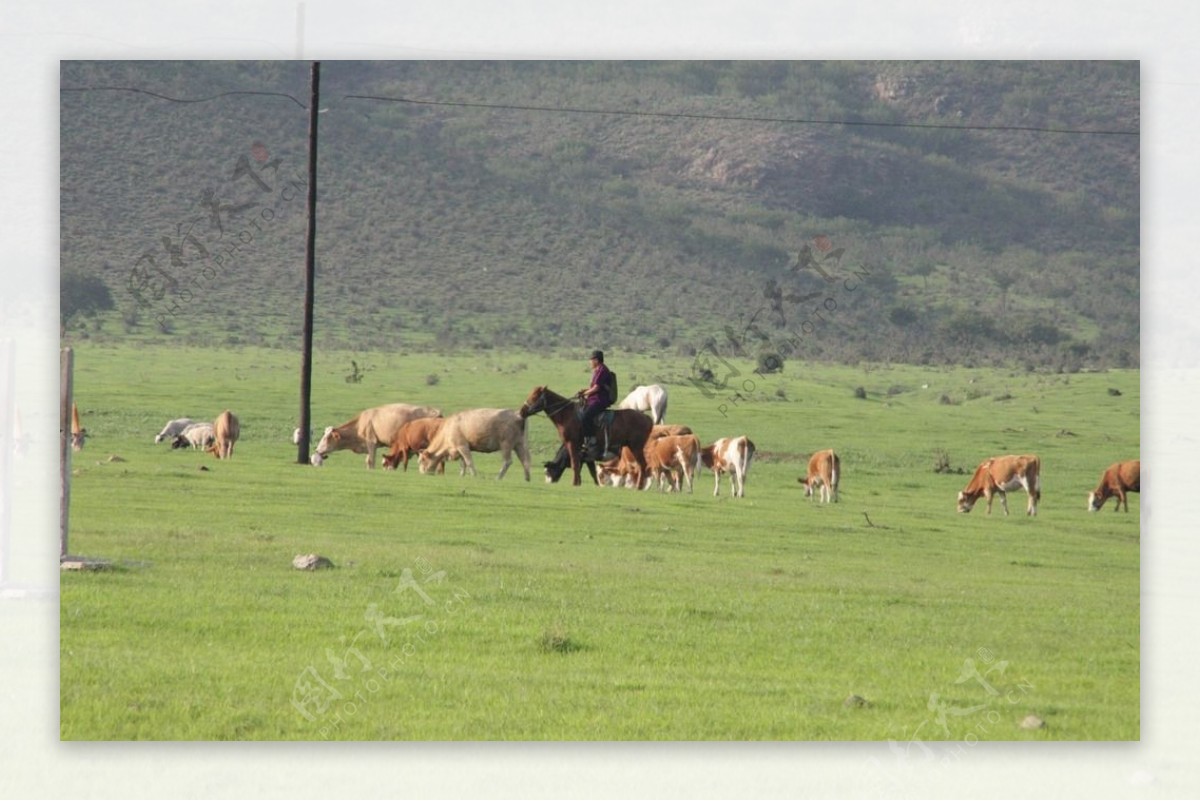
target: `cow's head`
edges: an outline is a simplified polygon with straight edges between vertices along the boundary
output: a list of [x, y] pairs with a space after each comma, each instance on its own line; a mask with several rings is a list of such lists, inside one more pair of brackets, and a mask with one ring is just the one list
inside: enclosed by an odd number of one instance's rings
[[326, 428], [321, 439], [314, 452], [324, 460], [330, 452], [339, 449], [340, 445], [341, 435], [334, 427], [331, 426]]
[[957, 499], [957, 511], [961, 513], [969, 513], [973, 507], [978, 497], [977, 495], [970, 495], [965, 492], [959, 491]]
[[440, 455], [436, 455], [427, 450], [419, 451], [418, 458], [418, 466], [420, 474], [428, 474], [436, 472], [437, 468], [443, 464], [446, 458], [444, 454]]
[[180, 449], [190, 447], [191, 443], [186, 437], [180, 434], [173, 439], [171, 446], [172, 449]]
[[1093, 512], [1098, 511], [1103, 505], [1106, 498], [1093, 491], [1088, 494], [1088, 511]]
[[384, 470], [395, 470], [401, 461], [402, 456], [398, 451], [393, 457], [392, 453], [385, 454], [382, 458], [382, 465]]

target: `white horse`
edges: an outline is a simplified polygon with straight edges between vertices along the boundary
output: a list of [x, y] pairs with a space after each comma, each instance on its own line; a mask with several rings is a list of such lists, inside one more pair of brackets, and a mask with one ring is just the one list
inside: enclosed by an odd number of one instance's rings
[[638, 386], [613, 408], [618, 409], [631, 409], [650, 412], [656, 425], [662, 423], [665, 417], [668, 400], [667, 392], [661, 385], [654, 384], [646, 386]]

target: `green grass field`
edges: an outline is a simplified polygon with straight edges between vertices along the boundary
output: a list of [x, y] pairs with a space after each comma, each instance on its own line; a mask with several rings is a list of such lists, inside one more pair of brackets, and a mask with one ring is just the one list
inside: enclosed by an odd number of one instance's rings
[[[62, 574], [61, 588], [61, 738], [68, 740], [407, 740], [893, 740], [905, 750], [931, 740], [1130, 740], [1139, 738], [1139, 497], [1131, 496], [1131, 513], [1085, 512], [1085, 500], [1104, 467], [1139, 451], [1139, 374], [1135, 371], [1064, 375], [967, 368], [843, 367], [789, 362], [784, 376], [751, 376], [740, 401], [706, 396], [687, 383], [687, 360], [609, 354], [624, 392], [639, 383], [662, 382], [671, 392], [668, 422], [691, 424], [703, 441], [746, 433], [760, 449], [743, 499], [712, 496], [712, 474], [703, 473], [692, 496], [544, 484], [540, 464], [556, 447], [554, 429], [542, 414], [528, 421], [535, 480], [526, 484], [517, 465], [498, 483], [499, 456], [478, 455], [479, 477], [433, 476], [365, 470], [362, 456], [338, 452], [320, 469], [298, 465], [290, 436], [298, 415], [298, 356], [278, 350], [84, 346], [76, 349], [75, 397], [92, 438], [74, 459], [70, 552], [111, 560], [110, 570]], [[470, 407], [518, 406], [535, 384], [570, 393], [587, 383], [586, 359], [492, 352], [445, 357], [424, 353], [323, 353], [314, 367], [313, 428], [344, 422], [363, 407], [400, 400], [436, 404], [447, 413]], [[967, 472], [989, 454], [1035, 451], [1043, 461], [1043, 499], [1037, 519], [1025, 518], [1023, 493], [1010, 497], [1011, 516], [955, 513], [955, 496], [969, 476], [933, 472], [936, 450]], [[239, 414], [243, 434], [231, 462], [151, 444], [163, 422], [178, 415], [210, 420], [225, 407]], [[803, 455], [826, 446], [838, 449], [843, 461], [842, 503], [824, 506], [807, 501], [798, 482]], [[293, 556], [316, 552], [337, 568], [310, 573], [292, 569]], [[1031, 713], [1047, 723], [1034, 731], [1018, 726]], [[346, 382], [353, 358], [363, 372], [360, 383]]]

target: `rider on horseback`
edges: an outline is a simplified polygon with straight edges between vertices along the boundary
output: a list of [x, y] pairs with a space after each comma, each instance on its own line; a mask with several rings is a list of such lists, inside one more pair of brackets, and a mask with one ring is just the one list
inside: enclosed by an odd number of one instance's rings
[[595, 349], [590, 355], [590, 363], [593, 371], [590, 385], [578, 393], [583, 400], [583, 408], [580, 414], [584, 453], [594, 459], [604, 458], [599, 445], [595, 439], [595, 422], [602, 412], [615, 402], [615, 376], [604, 363], [604, 353]]

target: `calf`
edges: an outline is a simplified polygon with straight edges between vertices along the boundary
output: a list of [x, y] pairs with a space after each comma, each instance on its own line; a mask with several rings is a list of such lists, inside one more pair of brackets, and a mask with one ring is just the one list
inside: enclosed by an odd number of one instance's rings
[[731, 491], [734, 497], [744, 497], [746, 478], [752, 462], [755, 451], [755, 444], [744, 436], [729, 438], [722, 438], [700, 450], [703, 465], [713, 471], [715, 476], [714, 496], [719, 495], [720, 480], [723, 473], [727, 473], [730, 477]]
[[694, 475], [699, 468], [701, 459], [700, 453], [701, 449], [698, 438], [692, 434], [678, 436], [666, 436], [651, 440], [645, 445], [645, 457], [649, 471], [647, 481], [651, 481], [657, 476], [660, 490], [665, 489], [665, 483], [669, 478], [672, 488], [676, 491], [681, 491], [683, 482], [686, 481], [688, 492], [692, 493]]
[[815, 489], [820, 488], [820, 502], [838, 502], [838, 487], [840, 476], [840, 457], [831, 449], [826, 449], [813, 454], [809, 460], [806, 477], [797, 480], [805, 486], [805, 497], [813, 498]]
[[643, 478], [642, 471], [631, 449], [627, 446], [623, 446], [618, 456], [605, 461], [596, 463], [598, 484], [604, 485], [633, 488], [642, 486]]
[[1037, 504], [1040, 499], [1040, 459], [1035, 455], [1005, 455], [984, 460], [976, 470], [966, 488], [958, 493], [958, 512], [969, 513], [980, 496], [987, 500], [987, 514], [991, 512], [993, 497], [999, 495], [1004, 514], [1008, 515], [1006, 492], [1022, 488], [1028, 493], [1027, 515], [1036, 516]]
[[1127, 492], [1140, 492], [1140, 459], [1114, 463], [1103, 472], [1099, 485], [1088, 496], [1088, 512], [1098, 511], [1109, 497], [1117, 496], [1117, 501], [1114, 511], [1120, 510], [1123, 503], [1128, 513]]
[[445, 422], [445, 418], [438, 417], [415, 418], [403, 424], [392, 439], [390, 452], [383, 457], [383, 468], [393, 470], [401, 463], [406, 472], [410, 455], [425, 450]]

